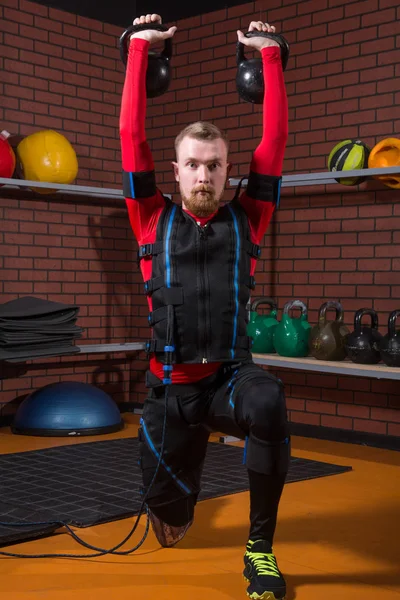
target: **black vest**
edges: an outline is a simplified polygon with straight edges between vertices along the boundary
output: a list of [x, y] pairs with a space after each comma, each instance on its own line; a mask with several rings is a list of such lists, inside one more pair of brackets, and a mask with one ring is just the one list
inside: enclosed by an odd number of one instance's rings
[[[219, 209], [216, 214], [203, 228], [179, 206], [166, 199], [166, 205], [158, 222], [155, 243], [139, 247], [139, 258], [152, 255], [152, 278], [145, 283], [145, 293], [152, 298], [152, 311], [149, 316], [149, 323], [153, 330], [153, 338], [146, 343], [147, 353], [154, 353], [162, 363], [193, 363], [226, 362], [250, 359], [251, 338], [246, 335], [248, 319], [247, 304], [255, 284], [254, 278], [250, 276], [250, 258], [260, 256], [260, 247], [251, 243], [247, 214], [236, 199]], [[166, 345], [171, 354], [165, 353]]]

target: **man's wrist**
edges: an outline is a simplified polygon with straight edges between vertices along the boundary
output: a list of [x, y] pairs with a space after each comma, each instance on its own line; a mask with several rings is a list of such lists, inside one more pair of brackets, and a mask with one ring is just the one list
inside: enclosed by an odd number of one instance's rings
[[266, 40], [265, 44], [262, 45], [260, 49], [260, 51], [261, 51], [267, 48], [280, 48], [279, 43], [274, 40]]
[[147, 40], [142, 38], [136, 37], [132, 37], [130, 40], [130, 46], [132, 46], [133, 45], [136, 50], [144, 50], [150, 46], [150, 42]]

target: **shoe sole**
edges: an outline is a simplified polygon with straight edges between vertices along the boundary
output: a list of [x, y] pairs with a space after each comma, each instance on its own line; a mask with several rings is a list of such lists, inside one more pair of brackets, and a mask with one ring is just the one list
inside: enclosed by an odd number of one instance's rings
[[[246, 592], [247, 596], [253, 600], [285, 600], [285, 595], [279, 598], [276, 597], [274, 593], [269, 591], [265, 591], [260, 596], [256, 591], [249, 595], [249, 592]], [[252, 583], [244, 576], [243, 575], [244, 580], [249, 584]]]

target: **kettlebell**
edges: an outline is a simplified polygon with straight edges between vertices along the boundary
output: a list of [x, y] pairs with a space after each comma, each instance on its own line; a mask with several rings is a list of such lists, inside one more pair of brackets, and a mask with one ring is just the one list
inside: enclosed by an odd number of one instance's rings
[[[355, 313], [354, 322], [354, 331], [346, 336], [345, 345], [346, 353], [352, 362], [360, 364], [377, 364], [381, 359], [379, 346], [383, 336], [378, 332], [378, 314], [372, 309], [362, 308]], [[371, 327], [362, 327], [361, 319], [365, 315], [371, 316]]]
[[[311, 326], [308, 322], [308, 313], [306, 305], [298, 299], [285, 304], [283, 311], [282, 318], [278, 325], [274, 331], [273, 341], [276, 352], [281, 356], [294, 357], [308, 356], [309, 344], [309, 338], [311, 330]], [[301, 316], [298, 318], [290, 318], [289, 311], [294, 308], [301, 308]]]
[[[146, 92], [148, 98], [153, 98], [164, 94], [168, 89], [170, 84], [171, 78], [170, 60], [172, 55], [172, 38], [169, 38], [164, 41], [164, 48], [161, 53], [150, 51], [148, 53], [148, 65], [146, 75]], [[123, 64], [126, 66], [127, 62], [129, 41], [132, 33], [149, 29], [155, 29], [159, 31], [168, 31], [168, 28], [158, 23], [145, 23], [147, 24], [133, 25], [127, 28], [121, 36], [119, 40], [120, 53]]]
[[[262, 104], [264, 97], [264, 83], [262, 63], [262, 59], [258, 58], [246, 59], [244, 52], [245, 45], [238, 41], [236, 48], [236, 59], [237, 65], [236, 86], [240, 97], [245, 101], [257, 104]], [[245, 34], [246, 37], [263, 37], [272, 39], [278, 42], [280, 46], [282, 67], [285, 71], [289, 56], [289, 45], [286, 39], [281, 35], [257, 31], [252, 31]]]
[[383, 361], [386, 365], [393, 367], [400, 367], [400, 329], [396, 331], [395, 326], [396, 320], [400, 315], [400, 310], [395, 310], [389, 315], [388, 324], [388, 332], [382, 339], [380, 343], [380, 354]]
[[[311, 355], [318, 360], [331, 361], [340, 361], [346, 358], [345, 339], [350, 332], [343, 322], [344, 313], [341, 304], [335, 301], [329, 301], [321, 305], [318, 316], [318, 323], [312, 328], [309, 341], [309, 346]], [[327, 322], [326, 317], [326, 311], [334, 308], [336, 312], [335, 320]]]
[[[250, 316], [250, 320], [247, 326], [247, 335], [253, 339], [253, 344], [251, 349], [252, 353], [274, 353], [273, 336], [274, 330], [278, 323], [276, 318], [277, 314], [277, 304], [271, 298], [265, 297], [260, 297], [262, 298], [255, 299], [251, 306]], [[269, 314], [264, 315], [257, 312], [257, 308], [262, 304], [270, 306], [271, 310]]]

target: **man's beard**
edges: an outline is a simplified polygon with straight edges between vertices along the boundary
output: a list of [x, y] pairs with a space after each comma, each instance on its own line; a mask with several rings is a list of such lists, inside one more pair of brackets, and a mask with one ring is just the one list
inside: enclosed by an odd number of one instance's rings
[[[187, 197], [182, 194], [182, 198], [186, 208], [193, 214], [198, 217], [206, 217], [212, 214], [218, 210], [220, 202], [220, 198], [216, 196], [212, 188], [206, 185], [202, 185], [193, 189], [189, 197]], [[198, 193], [200, 192], [207, 192], [205, 193]]]

